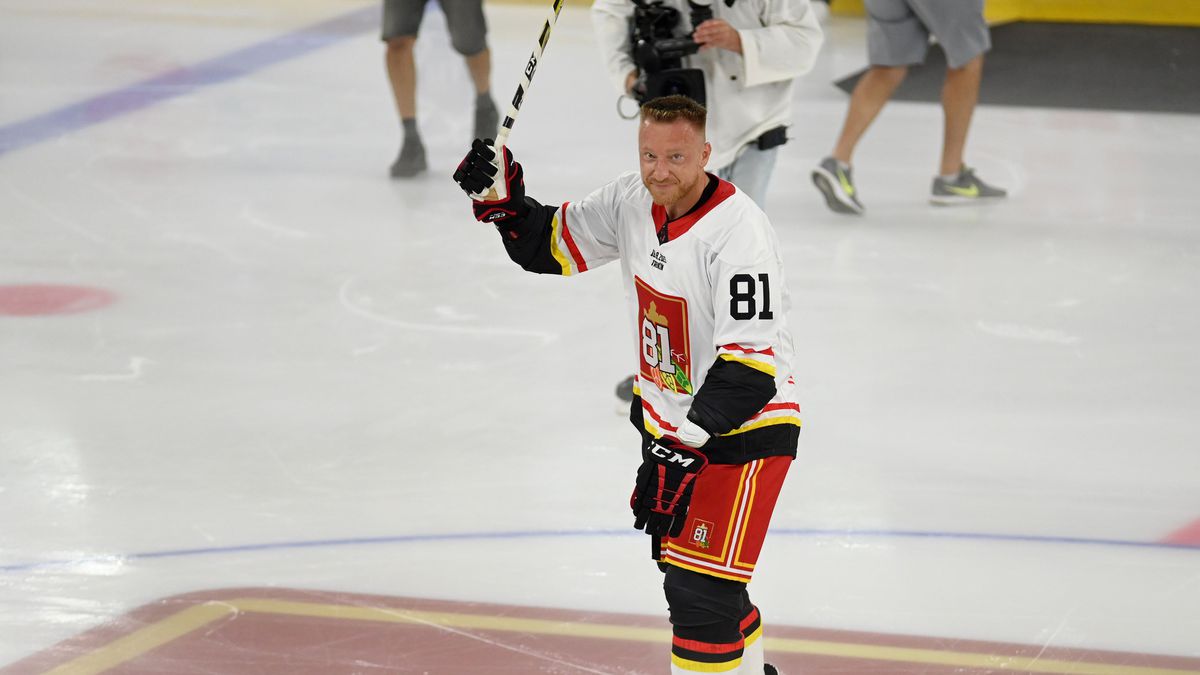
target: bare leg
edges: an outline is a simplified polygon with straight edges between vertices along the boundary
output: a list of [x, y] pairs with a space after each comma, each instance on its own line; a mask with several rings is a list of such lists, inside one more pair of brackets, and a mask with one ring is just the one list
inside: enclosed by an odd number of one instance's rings
[[963, 158], [967, 136], [972, 116], [977, 103], [982, 71], [983, 55], [979, 55], [960, 68], [947, 70], [942, 93], [942, 101], [944, 112], [944, 137], [940, 171], [941, 175], [957, 174], [963, 166]]
[[415, 36], [405, 36], [387, 40], [386, 66], [398, 113], [403, 120], [416, 118], [416, 72], [414, 54]]
[[414, 55], [415, 35], [390, 39], [387, 43], [386, 66], [397, 109], [402, 122], [404, 139], [400, 153], [389, 169], [390, 175], [394, 178], [406, 178], [414, 176], [427, 168], [427, 164], [424, 146], [419, 135], [416, 118], [416, 72]]
[[465, 59], [476, 93], [474, 121], [474, 138], [493, 138], [497, 136], [499, 125], [499, 113], [490, 93], [490, 50], [485, 47], [482, 51]]
[[472, 56], [466, 57], [467, 66], [477, 94], [481, 94], [489, 92], [490, 88], [490, 69], [491, 65], [490, 56], [490, 51], [487, 47], [480, 52]]
[[832, 156], [849, 165], [857, 143], [907, 74], [907, 67], [903, 66], [896, 67], [872, 66], [857, 84], [853, 92], [843, 127]]

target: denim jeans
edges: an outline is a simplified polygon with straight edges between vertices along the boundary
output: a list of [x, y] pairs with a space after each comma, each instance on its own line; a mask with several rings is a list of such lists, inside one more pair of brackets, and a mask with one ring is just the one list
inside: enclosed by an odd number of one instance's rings
[[776, 162], [779, 146], [766, 150], [759, 150], [755, 143], [746, 146], [734, 161], [716, 172], [717, 176], [732, 183], [754, 200], [761, 209], [765, 210], [767, 189]]

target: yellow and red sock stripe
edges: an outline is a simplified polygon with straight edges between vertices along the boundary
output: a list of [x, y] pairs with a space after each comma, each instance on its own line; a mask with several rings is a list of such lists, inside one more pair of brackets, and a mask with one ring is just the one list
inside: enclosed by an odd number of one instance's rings
[[710, 673], [715, 672], [730, 672], [736, 670], [740, 665], [744, 648], [744, 641], [740, 639], [731, 643], [711, 643], [674, 636], [672, 644], [672, 662], [677, 668], [690, 672]]
[[740, 623], [739, 627], [742, 634], [745, 646], [751, 645], [760, 637], [762, 632], [761, 617], [756, 606], [751, 605], [750, 610]]

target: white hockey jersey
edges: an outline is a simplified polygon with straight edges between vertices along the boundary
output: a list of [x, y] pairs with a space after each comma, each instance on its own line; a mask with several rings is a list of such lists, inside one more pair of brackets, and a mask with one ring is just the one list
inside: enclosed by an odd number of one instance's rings
[[[630, 171], [579, 202], [562, 204], [550, 225], [549, 247], [564, 276], [580, 273], [619, 259], [623, 268], [627, 294], [638, 330], [637, 387], [645, 431], [656, 437], [675, 433], [689, 412], [694, 395], [704, 385], [708, 371], [719, 359], [736, 362], [775, 378], [775, 396], [761, 409], [722, 437], [734, 437], [770, 427], [789, 424], [770, 436], [778, 451], [794, 451], [800, 413], [791, 370], [793, 350], [787, 322], [789, 299], [777, 238], [766, 216], [749, 197], [724, 180], [718, 182], [714, 193], [686, 215], [667, 224], [665, 210], [653, 202], [638, 173]], [[659, 237], [665, 222], [666, 226], [665, 243]]]

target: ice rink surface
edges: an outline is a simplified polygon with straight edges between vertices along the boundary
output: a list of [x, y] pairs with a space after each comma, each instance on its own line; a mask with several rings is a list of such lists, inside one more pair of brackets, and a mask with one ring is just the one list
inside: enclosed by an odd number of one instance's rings
[[[626, 506], [639, 451], [612, 391], [637, 356], [615, 265], [572, 280], [526, 275], [508, 261], [494, 233], [476, 223], [450, 175], [469, 143], [472, 92], [462, 60], [450, 50], [441, 14], [431, 8], [418, 48], [420, 119], [432, 169], [407, 183], [386, 178], [401, 137], [384, 74], [376, 5], [351, 2], [0, 0], [0, 668], [162, 596], [228, 587], [260, 586], [662, 615], [660, 579]], [[985, 208], [938, 209], [925, 203], [941, 140], [941, 110], [932, 104], [892, 103], [859, 146], [855, 178], [869, 213], [858, 220], [830, 213], [809, 181], [809, 169], [831, 149], [848, 99], [831, 83], [865, 65], [862, 21], [833, 17], [817, 69], [797, 84], [791, 141], [783, 147], [767, 206], [785, 250], [805, 431], [751, 590], [770, 624], [1200, 657], [1200, 318], [1195, 297], [1200, 286], [1200, 118], [1180, 115], [988, 107], [977, 109], [967, 157], [985, 179], [1011, 189], [1008, 201]], [[545, 202], [574, 200], [635, 165], [634, 123], [619, 119], [584, 8], [564, 9], [510, 142], [532, 195]], [[488, 5], [497, 99], [510, 97], [546, 10], [541, 6]]]

